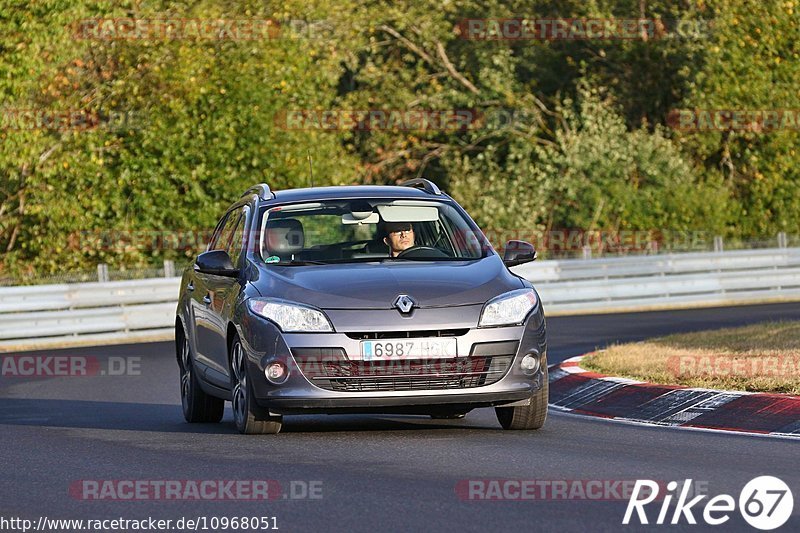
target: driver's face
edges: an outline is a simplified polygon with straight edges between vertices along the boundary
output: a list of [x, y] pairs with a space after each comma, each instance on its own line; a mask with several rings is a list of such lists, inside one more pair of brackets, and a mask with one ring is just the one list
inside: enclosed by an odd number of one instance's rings
[[403, 251], [414, 246], [414, 233], [413, 229], [410, 225], [409, 228], [404, 230], [389, 232], [384, 241], [390, 248], [392, 257], [396, 256]]

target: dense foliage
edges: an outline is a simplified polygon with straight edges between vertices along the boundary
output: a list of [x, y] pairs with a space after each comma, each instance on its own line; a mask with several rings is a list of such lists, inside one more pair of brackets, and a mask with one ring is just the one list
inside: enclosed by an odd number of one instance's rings
[[[251, 184], [263, 181], [278, 189], [313, 184], [392, 183], [419, 176], [429, 177], [457, 198], [484, 228], [546, 231], [559, 228], [610, 231], [702, 232], [746, 239], [800, 232], [799, 125], [785, 120], [777, 127], [676, 128], [675, 110], [784, 110], [787, 120], [798, 110], [800, 9], [793, 0], [577, 1], [456, 0], [439, 2], [207, 1], [196, 2], [71, 0], [0, 1], [0, 274], [20, 276], [86, 268], [100, 262], [127, 266], [193, 256], [223, 208]], [[534, 18], [654, 19], [657, 31], [626, 39], [469, 39], [467, 20]], [[366, 110], [395, 110], [402, 119], [415, 110], [442, 117], [466, 109], [472, 120], [464, 128], [364, 127], [342, 118]], [[184, 21], [175, 34], [131, 37], [120, 20]], [[260, 22], [259, 33], [197, 30], [199, 21]], [[319, 119], [326, 109], [338, 111], [336, 126]], [[115, 24], [92, 26], [92, 19], [116, 19]]]

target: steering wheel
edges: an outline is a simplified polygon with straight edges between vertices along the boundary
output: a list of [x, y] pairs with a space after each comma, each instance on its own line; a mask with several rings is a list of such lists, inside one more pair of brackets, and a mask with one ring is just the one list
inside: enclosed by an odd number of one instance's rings
[[436, 258], [451, 257], [443, 251], [437, 248], [428, 246], [414, 246], [404, 250], [397, 255], [396, 258], [411, 257], [415, 257], [424, 258], [429, 257]]

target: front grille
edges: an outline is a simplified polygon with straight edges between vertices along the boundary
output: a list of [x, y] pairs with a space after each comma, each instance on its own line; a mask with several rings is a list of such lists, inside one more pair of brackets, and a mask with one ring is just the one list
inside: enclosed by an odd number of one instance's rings
[[456, 337], [464, 335], [470, 330], [466, 328], [464, 329], [434, 330], [391, 331], [381, 332], [370, 331], [372, 332], [344, 332], [348, 337], [355, 340], [369, 340], [411, 338], [440, 337]]
[[472, 356], [436, 360], [426, 359], [419, 359], [384, 361], [354, 361], [326, 359], [322, 360], [311, 357], [296, 355], [295, 357], [302, 372], [312, 383], [324, 389], [343, 392], [405, 391], [459, 389], [479, 387], [497, 382], [507, 371], [513, 359], [514, 355]]

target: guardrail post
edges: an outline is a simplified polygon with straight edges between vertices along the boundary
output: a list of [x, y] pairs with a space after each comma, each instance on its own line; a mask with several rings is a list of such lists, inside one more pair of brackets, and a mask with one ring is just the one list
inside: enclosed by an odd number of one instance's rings
[[713, 240], [714, 252], [723, 252], [724, 250], [723, 238], [720, 236], [715, 236]]
[[583, 260], [584, 259], [591, 259], [592, 257], [592, 251], [590, 246], [586, 245], [582, 247]]
[[787, 236], [785, 232], [779, 232], [777, 236], [778, 243], [778, 247], [783, 249], [788, 247], [787, 246]]
[[98, 282], [109, 282], [108, 269], [108, 265], [102, 263], [97, 265], [98, 278]]
[[170, 260], [164, 260], [163, 266], [164, 268], [164, 277], [166, 278], [175, 277], [175, 266], [174, 261]]

